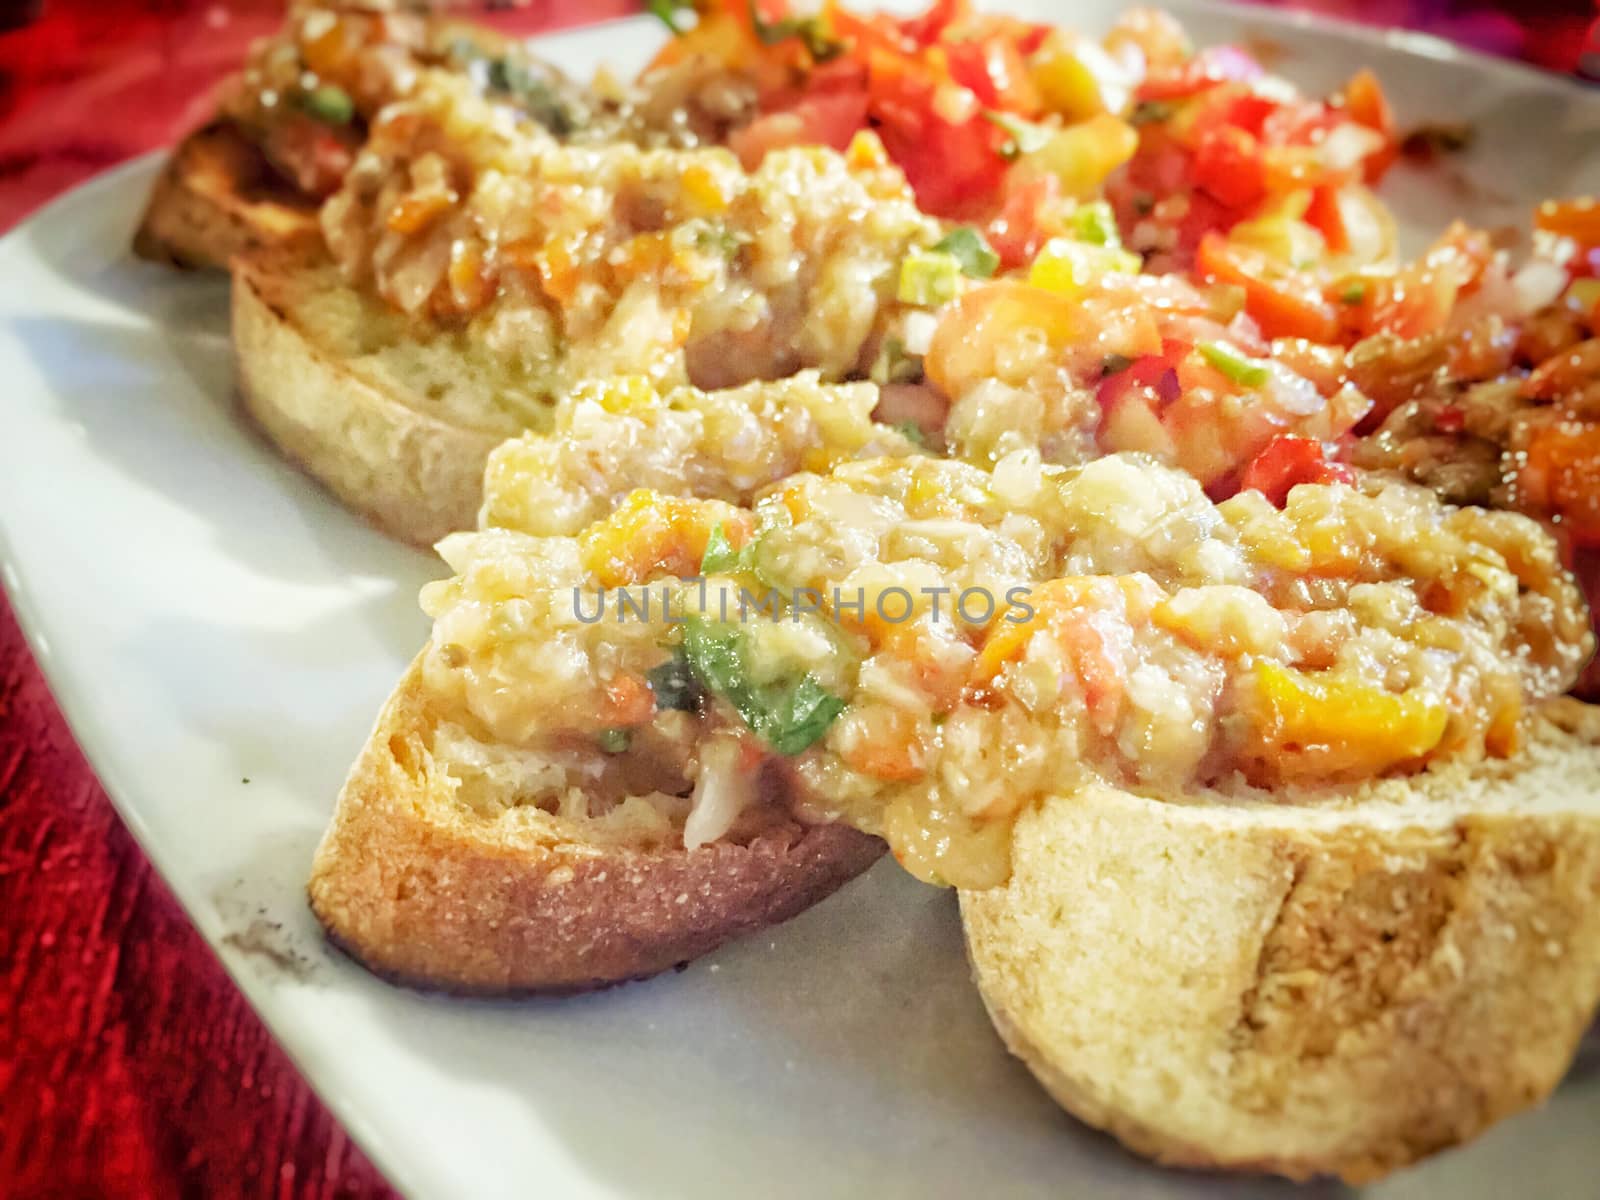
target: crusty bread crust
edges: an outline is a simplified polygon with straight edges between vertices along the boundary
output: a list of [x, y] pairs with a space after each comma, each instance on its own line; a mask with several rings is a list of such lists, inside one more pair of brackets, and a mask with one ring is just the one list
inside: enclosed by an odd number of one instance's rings
[[274, 174], [255, 146], [231, 124], [221, 120], [191, 133], [173, 152], [159, 176], [134, 239], [133, 249], [141, 257], [182, 267], [224, 269], [237, 254], [264, 249], [294, 247], [320, 238], [316, 201], [301, 195]]
[[250, 255], [235, 260], [232, 295], [232, 326], [240, 393], [246, 410], [284, 454], [385, 533], [427, 547], [451, 532], [475, 527], [487, 457], [507, 434], [465, 427], [408, 406], [402, 392], [367, 377], [320, 345], [316, 331], [303, 328], [293, 313], [292, 289], [297, 286], [299, 255], [291, 252]]
[[474, 993], [585, 990], [652, 975], [689, 961], [737, 935], [793, 917], [869, 867], [884, 851], [882, 842], [841, 826], [782, 825], [744, 844], [719, 842], [696, 850], [645, 850], [575, 838], [576, 825], [527, 808], [487, 817], [454, 800], [430, 745], [437, 720], [420, 681], [419, 658], [390, 698], [338, 801], [336, 812], [316, 854], [309, 888], [312, 907], [331, 937], [372, 970], [403, 982]]
[[1509, 763], [1454, 764], [1413, 779], [1377, 782], [1337, 808], [1155, 801], [1102, 785], [1053, 800], [1020, 821], [1009, 886], [960, 897], [968, 947], [981, 993], [1003, 1040], [1065, 1109], [1162, 1163], [1368, 1180], [1475, 1136], [1493, 1122], [1542, 1101], [1561, 1080], [1600, 996], [1600, 711], [1565, 699], [1547, 707], [1524, 754]]

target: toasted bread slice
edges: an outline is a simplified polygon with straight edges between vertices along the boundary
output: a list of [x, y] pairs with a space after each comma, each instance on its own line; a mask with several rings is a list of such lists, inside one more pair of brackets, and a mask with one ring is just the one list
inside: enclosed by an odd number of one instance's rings
[[1238, 805], [1197, 797], [1163, 801], [1103, 786], [1053, 800], [1018, 823], [1010, 885], [961, 897], [967, 942], [978, 984], [999, 1033], [1057, 1101], [1075, 1115], [1163, 1163], [1367, 1180], [1473, 1137], [1494, 1121], [1542, 1101], [1561, 1080], [1600, 995], [1600, 710], [1558, 699], [1536, 719], [1526, 749], [1510, 761], [1444, 764], [1417, 777], [1371, 782], [1336, 804]]
[[518, 384], [464, 336], [440, 330], [427, 337], [416, 335], [406, 317], [362, 292], [344, 286], [333, 264], [290, 251], [245, 256], [235, 263], [231, 321], [242, 404], [281, 450], [345, 502], [392, 536], [426, 547], [450, 532], [475, 526], [488, 454], [503, 441], [537, 422], [548, 406], [530, 399], [520, 420], [510, 399]]
[[317, 201], [301, 194], [274, 172], [255, 145], [225, 119], [206, 126], [189, 135], [173, 152], [158, 179], [133, 242], [135, 253], [145, 258], [184, 267], [225, 269], [235, 256], [250, 251], [314, 243], [320, 236]]
[[871, 865], [884, 852], [882, 842], [841, 826], [803, 826], [780, 816], [738, 837], [683, 850], [680, 823], [664, 841], [657, 824], [623, 808], [589, 820], [508, 802], [510, 798], [449, 758], [437, 713], [420, 678], [420, 657], [386, 705], [340, 796], [332, 823], [317, 852], [310, 883], [311, 905], [332, 938], [374, 971], [404, 982], [475, 993], [584, 990], [649, 976], [698, 957], [739, 934], [785, 920], [823, 898]]

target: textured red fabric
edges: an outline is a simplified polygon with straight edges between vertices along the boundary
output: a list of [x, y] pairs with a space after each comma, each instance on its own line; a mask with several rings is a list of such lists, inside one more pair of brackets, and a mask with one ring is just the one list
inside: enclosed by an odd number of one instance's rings
[[[0, 600], [0, 1197], [272, 1196], [290, 1200], [390, 1196], [390, 1189], [318, 1102], [239, 995], [114, 814], [52, 702], [9, 611]], [[247, 41], [276, 25], [282, 0], [45, 0], [45, 18], [0, 36], [0, 231], [59, 190], [133, 154], [167, 142], [204, 112], [209, 88], [240, 56]], [[1418, 3], [1403, 7], [1406, 18], [1540, 61], [1565, 65], [1577, 55], [1585, 20], [1581, 0], [1540, 5], [1508, 3], [1500, 17], [1483, 4]], [[628, 0], [534, 0], [500, 21], [524, 32], [618, 15], [634, 7]], [[1396, 7], [1350, 0], [1310, 0], [1315, 8], [1395, 19]], [[0, 24], [30, 7], [30, 0], [0, 0]]]

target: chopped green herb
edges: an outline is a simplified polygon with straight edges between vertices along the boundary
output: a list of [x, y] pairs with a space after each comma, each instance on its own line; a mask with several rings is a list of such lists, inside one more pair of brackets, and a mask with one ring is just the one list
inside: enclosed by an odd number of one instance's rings
[[1110, 354], [1103, 360], [1102, 369], [1102, 377], [1106, 377], [1120, 373], [1130, 368], [1133, 363], [1133, 358], [1120, 354]]
[[958, 292], [962, 270], [960, 262], [949, 252], [935, 251], [911, 251], [902, 259], [897, 288], [897, 298], [903, 303], [927, 307], [935, 307], [954, 299]]
[[618, 754], [626, 751], [631, 744], [631, 731], [626, 728], [610, 728], [601, 731], [597, 739], [600, 749], [607, 754]]
[[934, 251], [949, 254], [959, 263], [963, 273], [971, 277], [985, 279], [992, 277], [999, 265], [999, 257], [979, 231], [971, 226], [963, 226], [951, 231], [931, 247]]
[[527, 63], [508, 56], [487, 60], [487, 84], [492, 90], [504, 93], [514, 98], [521, 107], [540, 124], [559, 137], [571, 134], [581, 122], [557, 94], [548, 79], [541, 77], [538, 71]]
[[926, 433], [919, 425], [912, 421], [907, 420], [895, 423], [892, 427], [920, 448], [926, 448], [928, 443]]
[[757, 684], [749, 682], [747, 633], [729, 623], [692, 618], [684, 625], [684, 654], [696, 676], [708, 689], [734, 707], [749, 728], [775, 751], [785, 755], [797, 755], [818, 740], [844, 709], [844, 701], [825, 690], [809, 672], [785, 681]]
[[685, 657], [680, 652], [646, 674], [658, 707], [664, 710], [695, 711], [699, 708], [701, 699], [701, 688]]
[[1074, 236], [1080, 241], [1120, 249], [1122, 245], [1119, 231], [1114, 214], [1109, 204], [1103, 200], [1079, 205], [1069, 217], [1069, 226]]
[[747, 556], [743, 551], [734, 549], [726, 535], [723, 525], [719, 522], [713, 528], [708, 538], [706, 550], [702, 559], [700, 571], [702, 575], [720, 574], [740, 569], [747, 565], [746, 560]]
[[720, 223], [708, 223], [694, 233], [694, 241], [697, 248], [707, 253], [715, 254], [724, 258], [732, 258], [746, 242], [740, 234]]
[[881, 386], [891, 383], [915, 383], [923, 380], [923, 369], [920, 357], [908, 354], [901, 339], [887, 336], [869, 371], [869, 380]]
[[1343, 304], [1354, 305], [1362, 303], [1367, 297], [1367, 286], [1365, 282], [1357, 280], [1347, 285], [1340, 293], [1339, 298]]
[[1255, 388], [1265, 385], [1271, 377], [1269, 369], [1262, 361], [1249, 357], [1228, 343], [1220, 341], [1202, 342], [1198, 347], [1203, 357], [1214, 367], [1232, 381], [1246, 387]]
[[1010, 161], [1040, 149], [1047, 143], [1052, 132], [1043, 126], [1023, 120], [1000, 110], [985, 109], [980, 112], [983, 118], [998, 127], [1008, 135], [1008, 140], [1000, 146], [998, 152], [1003, 159]]
[[460, 65], [470, 64], [485, 57], [485, 51], [475, 40], [468, 36], [462, 35], [454, 38], [450, 41], [446, 54], [451, 61]]
[[1166, 121], [1174, 115], [1175, 109], [1171, 102], [1156, 100], [1147, 100], [1137, 103], [1128, 118], [1131, 125], [1138, 126]]
[[646, 0], [645, 6], [648, 11], [659, 19], [674, 36], [682, 36], [687, 30], [677, 23], [677, 14], [681, 11], [694, 12], [694, 4], [689, 0]]
[[322, 84], [304, 95], [302, 105], [306, 112], [322, 122], [333, 125], [346, 125], [352, 121], [355, 114], [353, 101], [345, 90], [333, 84]]
[[833, 36], [823, 16], [819, 14], [803, 18], [790, 17], [774, 22], [765, 21], [755, 0], [748, 0], [748, 9], [754, 31], [763, 45], [773, 45], [791, 38], [799, 38], [816, 62], [825, 62], [843, 53], [846, 48], [845, 43]]

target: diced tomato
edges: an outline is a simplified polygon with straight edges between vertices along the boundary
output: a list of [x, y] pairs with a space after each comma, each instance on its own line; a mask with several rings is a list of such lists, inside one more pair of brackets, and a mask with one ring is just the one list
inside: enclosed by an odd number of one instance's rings
[[1233, 244], [1220, 234], [1210, 232], [1201, 239], [1197, 253], [1197, 266], [1201, 274], [1222, 283], [1236, 285], [1244, 289], [1246, 310], [1267, 338], [1300, 337], [1325, 344], [1335, 340], [1340, 329], [1337, 315], [1312, 277], [1283, 267], [1257, 252]]
[[1026, 117], [1036, 116], [1041, 106], [1040, 98], [1021, 53], [1015, 43], [997, 38], [953, 42], [943, 47], [951, 79], [974, 92], [982, 105]]
[[1005, 133], [976, 114], [959, 124], [939, 118], [933, 104], [936, 89], [950, 83], [930, 63], [875, 48], [868, 56], [870, 114], [889, 154], [902, 167], [922, 209], [953, 220], [983, 217], [991, 209], [1008, 165], [998, 152]]
[[728, 144], [748, 170], [752, 169], [772, 150], [789, 146], [815, 144], [841, 151], [847, 147], [852, 137], [867, 124], [868, 98], [864, 91], [840, 91], [811, 94], [790, 108], [766, 114], [729, 135]]
[[1277, 507], [1283, 507], [1292, 488], [1303, 483], [1328, 484], [1354, 484], [1354, 472], [1347, 465], [1328, 461], [1322, 443], [1312, 438], [1280, 434], [1245, 469], [1240, 479], [1240, 490], [1257, 490]]
[[1226, 205], [1242, 209], [1257, 203], [1266, 193], [1266, 182], [1260, 144], [1254, 136], [1242, 129], [1231, 126], [1221, 126], [1205, 132], [1195, 151], [1194, 176], [1195, 184]]
[[1028, 173], [1012, 171], [1006, 173], [1001, 186], [1001, 197], [998, 214], [991, 219], [985, 230], [987, 240], [999, 256], [1004, 269], [1014, 269], [1031, 262], [1047, 239], [1060, 231], [1056, 216], [1061, 208], [1061, 189], [1058, 177], [1050, 173]]
[[905, 36], [918, 45], [930, 46], [940, 41], [950, 27], [966, 20], [971, 14], [970, 0], [935, 0], [930, 8], [919, 16], [901, 21], [899, 25]]

